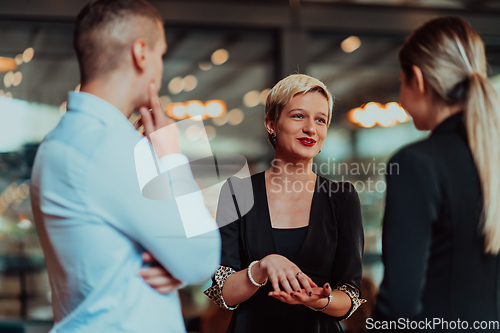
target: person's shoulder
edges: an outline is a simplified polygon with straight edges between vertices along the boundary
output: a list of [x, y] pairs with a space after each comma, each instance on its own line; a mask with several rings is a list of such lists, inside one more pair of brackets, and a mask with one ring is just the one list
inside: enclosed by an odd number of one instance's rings
[[328, 198], [334, 208], [334, 214], [337, 216], [348, 216], [348, 218], [342, 218], [338, 219], [339, 226], [351, 228], [356, 227], [362, 229], [361, 215], [361, 204], [359, 196], [355, 186], [351, 182], [347, 181], [338, 182], [324, 178], [325, 177], [317, 176], [321, 179], [318, 187], [321, 191], [323, 188], [327, 188]]
[[337, 200], [352, 200], [358, 198], [358, 193], [355, 187], [351, 182], [347, 181], [337, 182], [339, 181], [330, 180], [318, 174], [318, 191], [328, 193], [329, 196]]
[[448, 152], [445, 150], [454, 149], [450, 147], [436, 147], [434, 140], [426, 139], [403, 147], [392, 156], [386, 165], [386, 177], [405, 175], [414, 181], [418, 178], [431, 182], [436, 182], [439, 174], [443, 172], [442, 162], [447, 159]]
[[450, 131], [451, 132], [439, 133], [432, 133], [426, 138], [406, 145], [401, 148], [393, 155], [393, 159], [405, 158], [410, 159], [429, 160], [441, 158], [452, 150], [468, 149], [466, 142], [463, 139], [458, 132]]
[[263, 180], [265, 181], [264, 171], [252, 175], [248, 174], [249, 175], [245, 177], [240, 175], [238, 176], [235, 175], [227, 178], [225, 182], [226, 183], [231, 183], [231, 186], [236, 187], [240, 187], [246, 185], [251, 184], [251, 186], [259, 185], [262, 181]]
[[235, 175], [226, 179], [222, 186], [220, 191], [219, 202], [219, 207], [231, 207], [235, 204], [234, 200], [236, 200], [236, 204], [238, 205], [239, 212], [242, 216], [247, 214], [251, 209], [254, 205], [254, 193], [255, 185], [253, 184], [254, 176], [240, 177]]
[[440, 155], [439, 150], [436, 149], [436, 142], [429, 137], [429, 138], [409, 144], [399, 149], [389, 160], [389, 164], [394, 163], [422, 164], [431, 163], [434, 159]]
[[259, 175], [260, 174], [261, 174], [264, 172], [256, 174], [252, 175], [248, 174], [248, 176], [241, 176], [241, 174], [237, 175], [234, 175], [227, 178], [226, 179], [224, 183], [228, 183], [230, 182], [233, 186], [235, 185], [239, 185], [244, 184], [250, 182], [254, 182], [258, 179]]
[[40, 173], [49, 177], [54, 184], [66, 183], [77, 184], [82, 184], [88, 180], [90, 171], [93, 167], [93, 159], [96, 153], [101, 149], [104, 138], [107, 134], [105, 131], [96, 131], [92, 128], [86, 127], [79, 128], [67, 122], [66, 115], [57, 127], [47, 135], [38, 147], [33, 167], [34, 172]]
[[47, 135], [43, 142], [50, 150], [54, 146], [58, 146], [57, 150], [62, 149], [82, 155], [87, 159], [91, 159], [96, 152], [106, 141], [106, 139], [110, 133], [103, 128], [102, 124], [95, 120], [82, 118], [80, 115], [74, 114], [66, 114], [61, 120], [57, 127]]
[[246, 179], [250, 179], [253, 182], [261, 181], [264, 180], [265, 182], [265, 171], [261, 171], [263, 172], [259, 172], [252, 175], [248, 178]]

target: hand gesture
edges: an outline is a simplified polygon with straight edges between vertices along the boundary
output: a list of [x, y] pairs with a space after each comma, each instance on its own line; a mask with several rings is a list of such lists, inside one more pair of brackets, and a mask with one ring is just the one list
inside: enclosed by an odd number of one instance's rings
[[272, 284], [275, 292], [281, 292], [280, 285], [284, 288], [286, 293], [289, 295], [295, 290], [296, 291], [304, 289], [306, 294], [313, 294], [312, 288], [317, 286], [307, 274], [302, 273], [299, 267], [285, 257], [277, 254], [271, 254], [262, 259], [260, 263], [260, 267], [266, 270], [269, 280]]
[[[137, 129], [142, 126], [144, 126], [144, 133], [153, 146], [154, 149], [159, 159], [168, 154], [180, 153], [178, 129], [175, 121], [171, 118], [167, 116], [159, 101], [158, 93], [153, 82], [148, 87], [148, 105], [139, 108], [140, 118], [133, 126]], [[148, 106], [153, 110], [150, 113]]]
[[283, 291], [275, 292], [277, 291], [271, 291], [268, 295], [276, 298], [285, 303], [294, 305], [299, 304], [319, 309], [323, 308], [327, 304], [328, 300], [327, 299], [331, 292], [332, 291], [329, 283], [325, 283], [323, 287], [313, 287], [312, 295], [308, 294], [305, 289], [295, 291], [290, 294]]

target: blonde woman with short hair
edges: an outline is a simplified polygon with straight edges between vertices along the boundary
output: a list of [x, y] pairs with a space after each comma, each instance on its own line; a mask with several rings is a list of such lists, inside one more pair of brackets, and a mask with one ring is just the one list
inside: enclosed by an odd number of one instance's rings
[[[399, 174], [389, 174], [387, 181], [387, 200], [383, 226], [383, 257], [385, 272], [374, 317], [379, 322], [372, 324], [382, 328], [383, 320], [409, 319], [415, 325], [427, 318], [433, 325], [418, 328], [432, 331], [487, 328], [498, 333], [500, 290], [500, 178], [500, 104], [496, 93], [487, 79], [487, 65], [483, 41], [472, 27], [460, 17], [436, 18], [414, 31], [405, 42], [399, 54], [401, 69], [401, 103], [411, 116], [417, 129], [432, 131], [430, 137], [402, 149], [389, 162], [399, 164]], [[473, 327], [475, 321], [496, 321], [496, 326]]]
[[[290, 75], [275, 85], [267, 96], [265, 123], [270, 142], [275, 150], [275, 157], [270, 168], [251, 177], [254, 196], [254, 204], [251, 210], [236, 221], [220, 228], [223, 244], [221, 265], [213, 280], [213, 286], [205, 292], [220, 306], [234, 311], [228, 332], [237, 333], [293, 332], [301, 333], [308, 332], [329, 333], [342, 331], [339, 321], [351, 315], [363, 301], [358, 297], [362, 272], [363, 234], [359, 198], [352, 184], [332, 182], [314, 173], [312, 169], [313, 158], [318, 154], [326, 137], [332, 114], [333, 100], [327, 88], [321, 81], [306, 75]], [[232, 179], [234, 189], [238, 188], [238, 179]], [[217, 220], [221, 219], [218, 209]]]

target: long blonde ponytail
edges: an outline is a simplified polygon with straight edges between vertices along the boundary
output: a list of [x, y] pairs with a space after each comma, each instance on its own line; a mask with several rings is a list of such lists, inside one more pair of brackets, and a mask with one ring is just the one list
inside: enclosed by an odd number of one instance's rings
[[478, 171], [482, 189], [483, 197], [483, 233], [485, 237], [485, 249], [487, 253], [497, 254], [500, 250], [500, 106], [497, 94], [487, 78], [480, 73], [475, 72], [470, 76], [469, 91], [466, 109], [466, 124], [469, 143]]
[[421, 69], [425, 78], [439, 99], [450, 105], [457, 104], [464, 104], [466, 125], [469, 144], [478, 171], [483, 197], [482, 231], [485, 238], [485, 252], [495, 254], [500, 253], [500, 103], [497, 94], [487, 78], [487, 65], [483, 41], [472, 27], [460, 17], [448, 17], [431, 20], [416, 30], [409, 36], [400, 52], [399, 57], [402, 68], [410, 78], [412, 74], [411, 66], [416, 65]]

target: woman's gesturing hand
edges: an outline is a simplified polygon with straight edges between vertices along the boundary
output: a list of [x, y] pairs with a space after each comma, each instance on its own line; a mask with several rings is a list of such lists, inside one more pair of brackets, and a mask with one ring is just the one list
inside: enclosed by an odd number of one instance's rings
[[262, 259], [259, 264], [260, 268], [265, 270], [270, 281], [274, 289], [274, 292], [279, 293], [281, 290], [279, 285], [281, 285], [289, 296], [294, 291], [298, 291], [302, 289], [308, 294], [312, 294], [313, 292], [312, 288], [317, 286], [307, 274], [302, 273], [298, 266], [283, 256], [275, 254], [271, 254]]
[[295, 291], [290, 294], [282, 291], [277, 292], [272, 290], [268, 295], [274, 297], [280, 300], [285, 303], [294, 305], [295, 304], [300, 304], [311, 307], [319, 309], [323, 308], [328, 302], [328, 297], [331, 293], [331, 288], [329, 284], [325, 283], [324, 287], [312, 287], [312, 297], [303, 289]]

